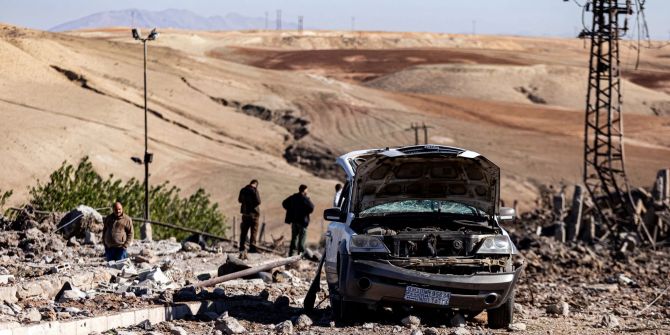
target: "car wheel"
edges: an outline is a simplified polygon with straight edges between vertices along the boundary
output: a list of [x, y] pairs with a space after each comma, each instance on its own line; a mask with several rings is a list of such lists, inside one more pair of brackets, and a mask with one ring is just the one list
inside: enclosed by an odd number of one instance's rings
[[502, 305], [498, 307], [487, 311], [488, 320], [488, 324], [489, 328], [495, 329], [504, 328], [508, 327], [513, 321], [514, 292], [512, 292], [507, 300]]

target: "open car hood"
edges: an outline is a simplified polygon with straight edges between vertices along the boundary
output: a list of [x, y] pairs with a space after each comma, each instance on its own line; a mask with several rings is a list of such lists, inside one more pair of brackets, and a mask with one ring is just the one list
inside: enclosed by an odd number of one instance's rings
[[353, 211], [357, 213], [377, 205], [404, 200], [420, 200], [427, 199], [459, 202], [479, 209], [491, 216], [498, 214], [500, 169], [490, 161], [477, 153], [459, 148], [431, 145], [357, 151], [341, 156], [337, 162], [344, 170], [353, 186], [351, 194], [354, 206]]

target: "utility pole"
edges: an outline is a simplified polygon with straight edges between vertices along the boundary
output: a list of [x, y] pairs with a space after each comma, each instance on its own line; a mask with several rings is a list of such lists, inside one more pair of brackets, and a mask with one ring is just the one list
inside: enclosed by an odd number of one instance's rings
[[428, 144], [428, 129], [430, 128], [434, 128], [431, 126], [426, 126], [426, 124], [424, 123], [422, 123], [422, 127], [424, 135], [424, 144]]
[[143, 162], [145, 169], [145, 175], [144, 186], [145, 190], [144, 207], [144, 221], [140, 228], [141, 239], [152, 241], [152, 230], [151, 225], [148, 221], [150, 220], [149, 193], [149, 166], [153, 159], [153, 154], [148, 151], [148, 119], [147, 96], [147, 41], [155, 40], [159, 34], [154, 28], [146, 38], [142, 38], [138, 29], [132, 29], [133, 38], [142, 42], [143, 44], [144, 56], [143, 60], [144, 98], [144, 139], [145, 149]]
[[[619, 237], [621, 233], [636, 231], [640, 238], [646, 237], [652, 240], [634, 209], [634, 204], [629, 189], [624, 163], [622, 104], [619, 41], [628, 29], [626, 16], [633, 13], [631, 0], [590, 0], [584, 9], [592, 12], [592, 30], [585, 29], [580, 35], [591, 39], [590, 58], [590, 67], [585, 120], [583, 180], [601, 218], [608, 227], [615, 240], [615, 247], [619, 248]], [[607, 209], [612, 210], [613, 219], [606, 215]], [[619, 21], [620, 17], [624, 18], [623, 26]], [[640, 229], [646, 233], [644, 237]]]
[[282, 29], [282, 10], [280, 9], [276, 11], [276, 30], [281, 31]]
[[299, 34], [302, 34], [303, 32], [303, 24], [304, 18], [301, 14], [299, 17], [298, 15], [298, 30]]
[[415, 145], [418, 145], [419, 143], [419, 129], [421, 129], [421, 128], [418, 124], [412, 123], [410, 127], [404, 130], [407, 131], [414, 131], [415, 139]]
[[269, 12], [267, 11], [265, 11], [265, 24], [264, 29], [267, 30], [269, 29]]

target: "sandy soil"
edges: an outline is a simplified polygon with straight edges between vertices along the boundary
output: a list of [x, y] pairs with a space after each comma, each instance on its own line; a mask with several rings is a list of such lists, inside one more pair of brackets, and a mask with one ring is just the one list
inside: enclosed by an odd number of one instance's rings
[[[156, 154], [151, 170], [153, 182], [169, 180], [188, 192], [204, 186], [230, 217], [237, 215], [237, 190], [254, 177], [261, 181], [262, 209], [272, 235], [289, 234], [279, 203], [301, 183], [307, 183], [317, 207], [311, 237], [316, 240], [321, 229], [320, 211], [329, 205], [335, 180], [316, 176], [315, 172], [287, 162], [283, 155], [289, 146], [298, 144], [312, 149], [324, 165], [336, 156], [354, 149], [413, 144], [415, 136], [406, 130], [413, 121], [430, 125], [429, 142], [470, 148], [485, 155], [503, 167], [503, 197], [508, 203], [516, 199], [526, 208], [533, 203], [539, 183], [576, 183], [581, 175], [583, 118], [579, 106], [587, 55], [580, 40], [405, 33], [285, 32], [204, 32], [167, 30], [150, 46], [148, 63], [150, 151]], [[27, 187], [46, 177], [65, 160], [73, 162], [87, 154], [102, 174], [112, 173], [123, 178], [142, 177], [142, 169], [129, 160], [143, 151], [142, 48], [129, 37], [128, 30], [119, 28], [58, 34], [0, 25], [0, 87], [1, 141], [0, 189], [15, 189], [14, 203], [27, 199]], [[652, 115], [649, 104], [638, 114], [629, 113], [625, 119], [627, 166], [634, 185], [649, 186], [658, 169], [670, 166], [670, 117]], [[642, 104], [667, 98], [670, 61], [667, 50], [643, 50], [639, 74], [625, 76], [635, 83], [625, 100]], [[402, 87], [367, 87], [364, 80], [411, 76], [414, 82], [437, 84], [444, 67], [470, 69], [459, 77], [469, 89], [407, 90]], [[297, 140], [288, 127], [243, 113], [240, 106], [253, 105], [308, 121], [307, 135]], [[536, 83], [547, 104], [533, 103], [513, 88]], [[496, 74], [479, 80], [471, 72], [488, 67], [496, 68]], [[476, 89], [478, 83], [502, 88], [498, 95]], [[624, 47], [624, 68], [630, 69], [632, 51]], [[566, 69], [568, 75], [550, 80], [549, 74]], [[548, 69], [527, 76], [528, 69]]]

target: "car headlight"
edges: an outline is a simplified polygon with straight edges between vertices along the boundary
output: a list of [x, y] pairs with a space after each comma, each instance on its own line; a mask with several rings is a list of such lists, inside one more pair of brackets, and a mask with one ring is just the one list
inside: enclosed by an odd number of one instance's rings
[[352, 253], [357, 252], [363, 252], [374, 253], [378, 252], [383, 253], [388, 253], [390, 252], [381, 239], [378, 237], [366, 235], [354, 235], [351, 239], [350, 250]]
[[490, 236], [483, 239], [480, 246], [475, 253], [479, 254], [513, 254], [514, 247], [511, 241], [508, 236], [504, 235], [499, 235], [497, 236]]

